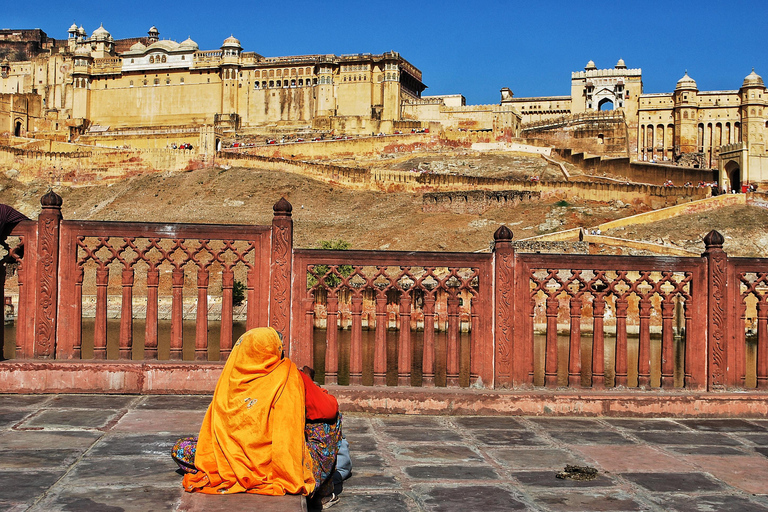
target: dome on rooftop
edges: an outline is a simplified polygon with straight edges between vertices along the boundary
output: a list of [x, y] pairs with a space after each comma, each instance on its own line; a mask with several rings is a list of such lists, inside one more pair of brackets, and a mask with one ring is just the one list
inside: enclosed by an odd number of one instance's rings
[[103, 28], [103, 24], [93, 32], [92, 37], [93, 39], [98, 40], [106, 40], [110, 37], [110, 33], [105, 29]]
[[74, 54], [77, 56], [83, 56], [90, 57], [91, 55], [89, 48], [86, 46], [80, 46], [75, 50]]
[[697, 89], [697, 85], [695, 81], [688, 75], [686, 71], [683, 77], [678, 81], [676, 86], [676, 90], [681, 89]]
[[226, 38], [223, 43], [221, 48], [230, 47], [242, 48], [239, 40], [233, 36], [229, 36], [231, 37]]
[[152, 34], [153, 33], [159, 33], [158, 29], [154, 25], [149, 29], [148, 33]]
[[764, 87], [764, 83], [762, 77], [755, 73], [754, 69], [752, 69], [752, 72], [746, 76], [743, 82], [742, 87], [752, 87], [757, 86]]
[[78, 31], [78, 27], [77, 27], [76, 23], [73, 23], [68, 30], [69, 33], [75, 33]]
[[626, 69], [626, 65], [624, 60], [620, 58], [617, 63], [615, 67], [617, 69]]
[[78, 28], [78, 34], [84, 36], [86, 35], [86, 32], [82, 25]]
[[188, 38], [179, 44], [179, 49], [192, 50], [197, 50], [199, 47], [197, 43], [190, 38], [188, 36]]
[[592, 70], [597, 69], [595, 64], [593, 60], [590, 60], [585, 67], [585, 70]]
[[140, 42], [136, 42], [131, 46], [129, 51], [142, 51], [146, 49], [146, 46]]

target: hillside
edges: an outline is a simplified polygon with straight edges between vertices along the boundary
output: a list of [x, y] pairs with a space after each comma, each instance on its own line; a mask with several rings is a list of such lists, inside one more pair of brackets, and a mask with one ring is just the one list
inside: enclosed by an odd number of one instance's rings
[[[54, 190], [63, 197], [63, 214], [66, 219], [127, 221], [257, 224], [271, 223], [273, 204], [283, 196], [293, 205], [295, 245], [299, 247], [317, 247], [319, 240], [342, 239], [349, 241], [354, 249], [449, 251], [470, 251], [487, 250], [497, 228], [505, 223], [518, 239], [580, 226], [587, 227], [642, 212], [643, 208], [621, 203], [600, 203], [580, 201], [551, 203], [523, 203], [513, 208], [496, 208], [479, 215], [421, 212], [421, 195], [349, 190], [318, 182], [298, 175], [266, 171], [256, 171], [233, 167], [227, 170], [215, 168], [173, 174], [167, 173], [140, 176], [117, 184], [74, 188], [54, 186]], [[726, 250], [733, 256], [763, 256], [768, 254], [768, 211], [753, 207], [730, 207], [717, 212], [708, 212], [625, 229], [609, 235], [653, 242], [667, 242], [697, 252], [703, 251], [702, 237], [712, 228], [721, 231], [726, 237]], [[39, 199], [50, 187], [44, 183], [21, 184], [6, 175], [0, 175], [0, 202], [11, 205], [32, 218], [36, 217], [40, 208]]]

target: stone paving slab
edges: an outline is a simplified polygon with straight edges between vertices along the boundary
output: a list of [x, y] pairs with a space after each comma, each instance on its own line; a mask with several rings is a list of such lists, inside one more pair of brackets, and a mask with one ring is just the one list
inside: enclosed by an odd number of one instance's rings
[[[345, 412], [344, 429], [351, 448], [353, 471], [334, 510], [341, 512], [380, 511], [406, 512], [526, 510], [544, 512], [596, 511], [705, 512], [724, 510], [743, 512], [768, 512], [768, 421], [737, 418], [723, 419], [676, 419], [453, 416], [379, 415]], [[306, 500], [300, 496], [270, 497], [253, 495], [213, 496], [183, 493], [180, 476], [168, 454], [176, 438], [198, 433], [210, 396], [50, 395], [0, 395], [0, 510], [125, 512], [129, 511], [235, 512], [241, 510], [275, 511], [308, 510]], [[598, 469], [597, 479], [589, 481], [560, 480], [555, 476], [566, 464], [587, 465]]]

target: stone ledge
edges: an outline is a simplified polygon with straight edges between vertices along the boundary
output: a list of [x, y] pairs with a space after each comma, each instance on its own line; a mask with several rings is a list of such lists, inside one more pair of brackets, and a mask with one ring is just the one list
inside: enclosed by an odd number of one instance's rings
[[[464, 415], [620, 417], [725, 417], [764, 418], [768, 402], [768, 391], [737, 392], [667, 391], [634, 391], [626, 389], [592, 391], [587, 389], [523, 390], [502, 390], [419, 387], [351, 386], [328, 385], [327, 390], [337, 397], [342, 411], [383, 414]], [[63, 393], [176, 395], [212, 394], [223, 366], [221, 362], [173, 362], [49, 361], [0, 361], [0, 393], [36, 394], [41, 393]]]

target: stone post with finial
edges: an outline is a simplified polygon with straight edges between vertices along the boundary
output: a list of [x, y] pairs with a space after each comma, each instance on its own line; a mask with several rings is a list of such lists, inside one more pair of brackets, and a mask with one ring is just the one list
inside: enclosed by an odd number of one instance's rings
[[520, 361], [516, 357], [520, 351], [520, 343], [515, 343], [515, 253], [512, 244], [513, 232], [507, 227], [503, 225], [494, 232], [494, 264], [495, 300], [496, 304], [494, 326], [495, 365], [494, 387], [501, 388], [524, 384], [528, 376], [528, 371], [525, 365], [525, 361]]
[[730, 338], [730, 332], [728, 324], [727, 305], [728, 301], [727, 278], [728, 262], [727, 255], [723, 248], [724, 236], [713, 229], [704, 238], [706, 248], [703, 256], [707, 259], [708, 307], [707, 343], [708, 373], [707, 390], [723, 389], [727, 386], [728, 362], [727, 345]]
[[41, 198], [42, 210], [38, 218], [38, 250], [36, 294], [37, 298], [37, 309], [35, 331], [34, 355], [35, 359], [53, 359], [55, 355], [58, 297], [59, 239], [59, 235], [62, 218], [61, 210], [62, 198], [51, 190]]
[[290, 332], [291, 283], [292, 267], [292, 257], [293, 241], [292, 206], [285, 198], [281, 198], [273, 207], [272, 238], [272, 247], [270, 259], [270, 289], [269, 294], [270, 306], [269, 325], [282, 334], [286, 353], [290, 355], [290, 345], [291, 341]]

